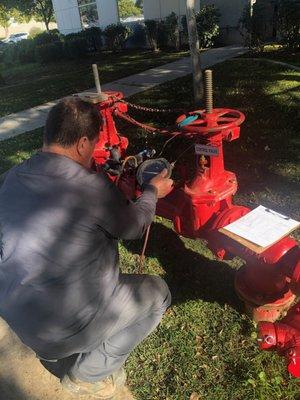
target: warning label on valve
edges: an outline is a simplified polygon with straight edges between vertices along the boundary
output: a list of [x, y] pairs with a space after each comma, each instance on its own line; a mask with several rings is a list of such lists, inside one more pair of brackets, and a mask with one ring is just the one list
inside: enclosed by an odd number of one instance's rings
[[209, 145], [195, 144], [195, 153], [198, 155], [216, 156], [220, 155], [219, 154], [219, 150], [218, 147], [210, 146]]

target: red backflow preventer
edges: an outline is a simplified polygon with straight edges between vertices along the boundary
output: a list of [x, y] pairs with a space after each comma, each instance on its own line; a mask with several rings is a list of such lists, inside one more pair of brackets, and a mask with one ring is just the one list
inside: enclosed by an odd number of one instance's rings
[[260, 324], [260, 348], [265, 349], [276, 349], [287, 357], [289, 370], [294, 376], [299, 376], [300, 339], [300, 306], [292, 309], [280, 324], [273, 324], [284, 312], [290, 308], [295, 299], [295, 293], [300, 293], [300, 250], [297, 242], [292, 237], [285, 237], [263, 252], [259, 254], [219, 232], [219, 229], [237, 220], [251, 210], [246, 207], [233, 204], [233, 197], [238, 187], [236, 174], [224, 169], [223, 141], [230, 142], [239, 138], [241, 125], [245, 119], [244, 114], [236, 110], [212, 107], [212, 87], [207, 84], [207, 102], [205, 110], [198, 110], [180, 115], [176, 122], [176, 133], [148, 126], [133, 119], [128, 113], [128, 104], [124, 101], [122, 93], [108, 92], [108, 99], [97, 104], [98, 110], [102, 115], [104, 122], [94, 156], [96, 167], [107, 171], [111, 177], [128, 198], [140, 196], [140, 188], [136, 179], [137, 168], [146, 160], [153, 157], [153, 153], [145, 150], [134, 156], [127, 156], [128, 139], [117, 131], [114, 119], [119, 118], [144, 129], [149, 133], [158, 132], [164, 135], [183, 136], [190, 139], [193, 148], [190, 152], [196, 166], [192, 179], [186, 175], [185, 165], [176, 163], [176, 172], [181, 178], [167, 197], [158, 201], [157, 214], [172, 221], [176, 232], [181, 235], [191, 238], [203, 238], [215, 255], [221, 259], [228, 259], [238, 256], [245, 260], [245, 265], [236, 272], [235, 286], [237, 293], [244, 302], [248, 311], [256, 321], [267, 321]]

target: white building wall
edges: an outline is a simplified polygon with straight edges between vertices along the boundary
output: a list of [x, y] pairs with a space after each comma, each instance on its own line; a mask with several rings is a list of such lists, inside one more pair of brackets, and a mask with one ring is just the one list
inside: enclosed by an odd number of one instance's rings
[[[173, 12], [180, 16], [186, 15], [186, 0], [144, 0], [144, 13], [145, 19], [163, 19], [167, 16]], [[200, 6], [200, 1], [197, 0], [195, 6], [195, 10], [199, 12]]]
[[[52, 0], [57, 23], [59, 31], [63, 34], [69, 34], [75, 32], [81, 31], [82, 27], [78, 5], [77, 0]], [[98, 9], [99, 21], [100, 28], [104, 28], [110, 24], [119, 22], [119, 17], [117, 4], [117, 0], [95, 0]], [[91, 0], [92, 4], [93, 0]]]
[[[221, 14], [220, 21], [221, 34], [220, 36], [221, 42], [227, 44], [242, 43], [243, 39], [238, 28], [240, 18], [241, 18], [244, 7], [248, 4], [249, 0], [195, 0], [195, 12], [199, 11], [200, 6], [209, 5], [215, 5], [219, 10]], [[163, 19], [174, 11], [177, 15], [181, 16], [186, 14], [186, 0], [144, 0], [144, 13], [145, 19]]]
[[77, 0], [52, 0], [57, 23], [59, 31], [63, 34], [68, 34], [79, 31], [82, 29], [80, 17]]
[[119, 16], [118, 11], [117, 0], [97, 0], [97, 5], [99, 17], [100, 25], [101, 28], [105, 28], [107, 25], [120, 22], [119, 21]]

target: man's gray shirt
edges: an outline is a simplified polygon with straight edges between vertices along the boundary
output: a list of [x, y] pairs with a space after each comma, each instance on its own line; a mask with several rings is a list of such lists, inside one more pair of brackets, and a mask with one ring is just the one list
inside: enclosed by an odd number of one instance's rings
[[99, 339], [96, 334], [101, 331], [101, 316], [110, 300], [117, 284], [119, 275], [118, 254], [118, 239], [133, 239], [140, 238], [148, 225], [152, 222], [155, 212], [157, 197], [155, 188], [149, 185], [136, 202], [127, 201], [123, 194], [116, 188], [104, 174], [93, 173], [67, 157], [51, 153], [38, 153], [28, 160], [10, 170], [0, 189], [0, 314], [27, 345], [32, 348], [42, 357], [48, 359], [61, 358], [94, 346]]

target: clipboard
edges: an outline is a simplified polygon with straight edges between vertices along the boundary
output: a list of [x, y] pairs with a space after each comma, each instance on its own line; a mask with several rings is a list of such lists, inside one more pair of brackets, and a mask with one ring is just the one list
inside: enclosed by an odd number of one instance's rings
[[282, 239], [287, 236], [291, 233], [298, 228], [293, 229], [289, 232], [278, 239], [277, 241], [266, 247], [259, 246], [254, 243], [243, 238], [242, 237], [230, 232], [223, 228], [219, 228], [219, 232], [227, 236], [253, 251], [258, 254], [262, 253], [271, 247]]
[[300, 226], [300, 222], [294, 220], [284, 215], [278, 213], [263, 206], [258, 207], [236, 221], [220, 229], [219, 232], [229, 237], [258, 254], [262, 253], [295, 230]]

